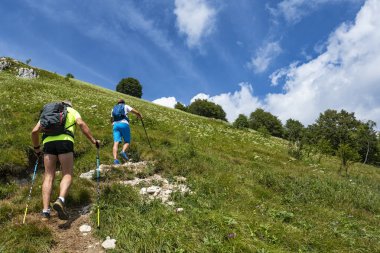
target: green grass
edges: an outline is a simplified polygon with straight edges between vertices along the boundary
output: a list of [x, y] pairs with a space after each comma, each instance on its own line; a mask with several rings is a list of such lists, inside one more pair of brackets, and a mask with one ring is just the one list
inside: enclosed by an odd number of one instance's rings
[[[131, 116], [132, 144], [130, 155], [136, 160], [154, 160], [156, 164], [139, 175], [143, 177], [158, 172], [169, 179], [175, 176], [185, 176], [193, 193], [184, 195], [176, 194], [172, 196], [177, 206], [185, 209], [179, 213], [157, 201], [147, 202], [140, 198], [137, 188], [110, 183], [114, 180], [133, 178], [132, 174], [117, 169], [102, 178], [101, 199], [101, 228], [96, 235], [103, 240], [107, 235], [117, 240], [117, 248], [110, 252], [380, 252], [380, 169], [370, 166], [356, 164], [351, 168], [349, 177], [338, 176], [339, 162], [333, 157], [324, 158], [319, 164], [310, 158], [298, 161], [289, 158], [285, 140], [263, 135], [251, 130], [236, 130], [223, 121], [213, 120], [170, 109], [73, 79], [69, 81], [60, 76], [40, 70], [40, 77], [35, 80], [17, 79], [11, 72], [0, 72], [0, 94], [3, 99], [0, 105], [1, 142], [0, 173], [10, 181], [14, 175], [27, 170], [32, 173], [34, 161], [31, 154], [30, 131], [38, 119], [38, 112], [45, 103], [69, 98], [88, 124], [95, 137], [101, 140], [103, 144], [100, 150], [101, 163], [112, 164], [112, 131], [109, 121], [110, 111], [117, 98], [121, 97], [143, 114], [145, 124], [153, 149], [151, 150], [140, 121]], [[45, 252], [52, 239], [49, 233], [42, 235], [39, 227], [32, 225], [24, 230], [9, 219], [22, 215], [30, 186], [20, 187], [14, 184], [0, 184], [0, 238], [0, 251], [10, 246], [16, 252]], [[87, 182], [76, 177], [81, 173], [96, 168], [96, 150], [77, 129], [75, 146], [76, 154], [74, 183], [68, 198], [71, 206], [88, 203], [96, 200], [96, 182]], [[31, 212], [40, 212], [41, 167], [38, 174], [31, 200]], [[35, 239], [41, 242], [28, 250], [15, 239], [17, 235]], [[54, 194], [56, 198], [58, 182], [56, 182]], [[92, 220], [95, 225], [96, 218], [94, 213]]]

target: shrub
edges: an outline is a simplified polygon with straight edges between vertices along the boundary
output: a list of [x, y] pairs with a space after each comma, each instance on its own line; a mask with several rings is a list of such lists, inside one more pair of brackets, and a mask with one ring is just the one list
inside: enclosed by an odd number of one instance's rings
[[190, 113], [194, 114], [211, 118], [220, 119], [226, 121], [226, 114], [222, 108], [221, 106], [209, 101], [200, 99], [198, 99], [189, 105], [188, 110]]
[[249, 119], [249, 124], [250, 128], [255, 129], [253, 130], [262, 131], [258, 129], [262, 129], [265, 128], [272, 136], [281, 137], [283, 136], [283, 127], [281, 121], [275, 116], [268, 112], [265, 112], [263, 109], [259, 108], [252, 112]]
[[249, 126], [248, 119], [245, 115], [241, 114], [239, 114], [238, 118], [234, 121], [233, 125], [234, 127], [239, 129], [248, 128]]
[[116, 87], [116, 91], [129, 95], [139, 98], [143, 97], [142, 96], [142, 86], [138, 80], [134, 78], [130, 77], [126, 78], [121, 79], [121, 80]]
[[174, 107], [176, 109], [181, 110], [186, 112], [187, 111], [188, 111], [187, 107], [181, 103], [179, 102], [178, 101]]

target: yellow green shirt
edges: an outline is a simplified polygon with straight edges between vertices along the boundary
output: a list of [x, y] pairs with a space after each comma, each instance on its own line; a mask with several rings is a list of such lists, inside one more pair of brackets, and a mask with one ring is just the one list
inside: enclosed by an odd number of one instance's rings
[[[65, 128], [70, 131], [74, 134], [75, 130], [75, 123], [78, 118], [81, 118], [80, 114], [74, 109], [70, 107], [67, 107], [67, 111], [68, 111], [66, 119]], [[68, 140], [73, 142], [74, 144], [74, 139], [72, 136], [65, 134], [59, 134], [61, 135], [53, 136], [48, 136], [43, 140], [43, 144], [47, 143], [48, 142], [62, 140]]]

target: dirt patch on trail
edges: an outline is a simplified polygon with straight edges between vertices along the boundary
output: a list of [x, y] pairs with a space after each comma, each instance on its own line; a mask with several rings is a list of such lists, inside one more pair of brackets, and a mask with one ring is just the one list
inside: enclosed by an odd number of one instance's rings
[[[65, 252], [70, 253], [105, 253], [105, 251], [101, 245], [102, 242], [97, 239], [93, 236], [94, 230], [98, 228], [94, 227], [91, 227], [91, 231], [86, 233], [82, 233], [79, 229], [82, 225], [86, 224], [91, 225], [90, 221], [89, 214], [80, 215], [81, 209], [73, 210], [67, 210], [71, 218], [67, 221], [60, 220], [57, 215], [56, 212], [52, 211], [50, 221], [44, 221], [47, 227], [49, 227], [52, 232], [53, 238], [55, 245], [51, 249], [50, 253], [61, 253]], [[41, 220], [41, 216], [37, 214], [30, 214], [26, 219], [33, 220]]]

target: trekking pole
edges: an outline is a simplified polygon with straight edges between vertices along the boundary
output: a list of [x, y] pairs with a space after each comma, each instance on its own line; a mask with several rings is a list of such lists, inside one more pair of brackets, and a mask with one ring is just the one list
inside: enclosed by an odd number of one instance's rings
[[96, 158], [97, 166], [97, 198], [97, 226], [99, 229], [100, 225], [100, 217], [99, 200], [100, 192], [99, 183], [100, 171], [100, 167], [99, 150], [99, 146], [97, 146], [97, 154]]
[[25, 224], [26, 215], [27, 215], [28, 206], [31, 196], [33, 186], [36, 175], [36, 173], [38, 165], [39, 158], [37, 157], [36, 163], [35, 164], [34, 171], [32, 179], [31, 186], [30, 188], [28, 197], [25, 210], [23, 220], [23, 224]]
[[143, 120], [141, 119], [143, 118], [140, 118], [142, 123], [142, 125], [144, 129], [148, 142], [151, 150], [153, 151], [149, 138], [145, 127], [144, 124]]

